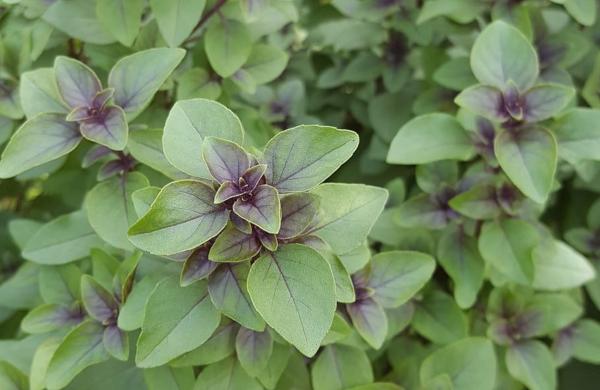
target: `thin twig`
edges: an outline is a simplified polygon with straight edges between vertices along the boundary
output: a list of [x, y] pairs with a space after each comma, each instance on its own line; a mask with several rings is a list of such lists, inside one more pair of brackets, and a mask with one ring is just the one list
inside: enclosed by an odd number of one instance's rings
[[222, 6], [224, 6], [227, 0], [218, 0], [206, 13], [202, 15], [202, 16], [196, 25], [193, 29], [190, 35], [182, 44], [182, 46], [194, 41], [200, 37], [194, 35], [213, 15], [219, 11]]

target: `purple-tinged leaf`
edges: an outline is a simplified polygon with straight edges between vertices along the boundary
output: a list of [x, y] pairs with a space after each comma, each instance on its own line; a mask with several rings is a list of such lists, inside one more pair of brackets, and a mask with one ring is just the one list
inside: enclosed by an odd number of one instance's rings
[[220, 183], [227, 181], [234, 183], [238, 183], [238, 181], [250, 166], [250, 159], [247, 153], [237, 144], [233, 142], [219, 138], [213, 137], [207, 137], [204, 141], [202, 147], [202, 155], [209, 171], [214, 178]]
[[84, 315], [81, 311], [79, 306], [70, 307], [60, 304], [49, 303], [37, 307], [30, 311], [22, 320], [21, 326], [24, 331], [31, 334], [46, 333], [66, 327], [70, 327], [76, 325], [83, 319]]
[[120, 329], [115, 325], [108, 325], [104, 330], [102, 342], [107, 352], [115, 358], [122, 361], [127, 361], [129, 354], [129, 341], [128, 334]]
[[366, 342], [375, 349], [379, 349], [382, 345], [387, 334], [387, 330], [388, 326], [386, 314], [381, 305], [371, 298], [364, 298], [351, 303], [346, 306], [353, 324], [357, 331]]
[[269, 233], [265, 232], [259, 228], [256, 228], [255, 233], [263, 247], [271, 251], [273, 251], [277, 250], [278, 244], [277, 236], [274, 234]]
[[183, 288], [197, 281], [208, 277], [217, 267], [218, 263], [209, 260], [208, 255], [209, 251], [207, 247], [201, 247], [193, 252], [185, 261], [181, 273], [180, 284]]
[[267, 366], [268, 362], [273, 350], [273, 338], [268, 330], [258, 332], [242, 327], [237, 334], [235, 346], [238, 359], [243, 367], [250, 376], [255, 377], [259, 375]]
[[215, 190], [204, 182], [193, 180], [179, 180], [166, 185], [160, 192], [152, 204], [148, 212], [129, 229], [129, 238], [132, 243], [142, 249], [158, 255], [170, 255], [188, 250], [195, 249], [220, 233], [227, 223], [229, 216], [229, 210], [214, 204]]
[[112, 154], [112, 150], [102, 145], [95, 145], [90, 148], [84, 156], [82, 162], [82, 168], [88, 168], [97, 162], [106, 157]]
[[278, 234], [281, 224], [281, 209], [279, 195], [276, 189], [268, 185], [260, 185], [248, 196], [237, 199], [233, 206], [234, 213], [256, 226], [269, 233]]
[[223, 203], [230, 199], [240, 196], [242, 193], [236, 184], [230, 181], [224, 181], [219, 187], [215, 195], [214, 203], [219, 204]]
[[91, 106], [97, 93], [101, 91], [101, 85], [100, 81], [92, 69], [86, 65], [76, 60], [62, 56], [58, 56], [54, 63], [54, 71], [59, 92], [65, 102], [69, 107], [73, 108], [85, 106], [86, 107]]
[[30, 169], [59, 158], [67, 154], [77, 147], [82, 138], [78, 130], [77, 124], [65, 121], [63, 114], [57, 114], [43, 113], [27, 121], [15, 132], [3, 151], [0, 163], [0, 178], [7, 178], [15, 176]]
[[525, 101], [517, 87], [514, 83], [509, 81], [508, 85], [506, 89], [503, 93], [503, 104], [504, 108], [509, 115], [516, 120], [520, 121], [524, 119], [525, 109]]
[[80, 127], [81, 134], [86, 138], [92, 141], [106, 146], [114, 150], [123, 150], [127, 144], [128, 134], [128, 126], [124, 111], [120, 107], [114, 106], [107, 106], [92, 117], [81, 122]]
[[455, 99], [456, 104], [472, 112], [494, 121], [499, 122], [503, 122], [509, 119], [509, 116], [504, 108], [504, 101], [501, 91], [493, 87], [481, 85], [474, 85], [462, 91]]
[[235, 227], [242, 232], [246, 233], [247, 234], [251, 234], [253, 230], [251, 224], [247, 221], [238, 216], [234, 213], [230, 213], [230, 220]]
[[225, 315], [247, 328], [254, 330], [261, 331], [265, 329], [265, 322], [256, 311], [248, 293], [247, 284], [247, 280], [250, 267], [249, 262], [238, 264], [221, 264], [209, 277], [208, 288], [211, 299], [216, 308]]
[[[420, 194], [408, 200], [394, 210], [393, 215], [394, 220], [399, 226], [407, 228], [422, 228], [438, 230], [446, 227], [451, 220], [459, 216], [457, 212], [450, 208], [448, 204], [443, 202], [439, 202], [438, 197], [434, 194]], [[448, 200], [452, 198], [451, 195]]]
[[103, 108], [114, 95], [114, 88], [106, 88], [96, 94], [93, 100], [91, 107], [99, 108]]
[[309, 225], [318, 211], [319, 205], [319, 199], [316, 195], [308, 193], [298, 193], [285, 196], [281, 198], [281, 208], [282, 218], [281, 227], [277, 237], [284, 239], [288, 239], [293, 238], [301, 234]]
[[93, 117], [93, 114], [92, 114], [87, 106], [82, 106], [74, 108], [72, 111], [70, 111], [66, 117], [66, 120], [70, 122], [80, 122], [89, 119]]
[[113, 66], [108, 77], [108, 86], [114, 88], [114, 103], [122, 108], [125, 112], [129, 121], [135, 118], [150, 102], [154, 95], [182, 60], [185, 55], [185, 50], [177, 48], [155, 48], [137, 52], [121, 59]]
[[211, 261], [218, 262], [241, 262], [249, 259], [255, 256], [259, 252], [261, 247], [260, 243], [254, 234], [248, 234], [239, 230], [230, 224], [221, 232], [215, 241], [210, 250], [208, 257]]
[[358, 145], [359, 139], [357, 133], [347, 130], [340, 130], [332, 127], [320, 126], [310, 126], [302, 125], [280, 132], [267, 143], [264, 153], [264, 161], [268, 166], [265, 175], [267, 183], [278, 189], [281, 193], [303, 191], [313, 188], [331, 175], [345, 162], [351, 157]]
[[97, 176], [97, 180], [102, 181], [112, 177], [123, 172], [123, 163], [119, 160], [110, 160], [103, 164], [98, 171]]
[[571, 87], [558, 84], [539, 84], [527, 91], [523, 97], [525, 104], [525, 114], [524, 119], [528, 122], [536, 122], [545, 120], [561, 112], [575, 96], [575, 90]]
[[299, 236], [292, 240], [293, 243], [303, 244], [312, 248], [318, 251], [330, 251], [333, 249], [324, 240], [319, 237], [315, 235], [308, 235], [304, 236]]
[[251, 192], [257, 187], [263, 177], [267, 167], [265, 164], [258, 164], [251, 167], [244, 172], [238, 181], [238, 185], [241, 191], [246, 193]]
[[118, 309], [118, 305], [112, 294], [89, 275], [83, 275], [81, 281], [81, 292], [83, 305], [90, 316], [105, 325], [110, 324], [113, 320], [116, 324]]

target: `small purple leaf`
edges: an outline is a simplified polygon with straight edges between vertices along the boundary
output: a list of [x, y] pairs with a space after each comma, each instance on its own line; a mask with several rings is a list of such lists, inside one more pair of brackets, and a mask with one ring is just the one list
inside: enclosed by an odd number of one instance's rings
[[213, 137], [207, 137], [204, 141], [202, 147], [202, 155], [209, 171], [214, 178], [220, 183], [227, 181], [238, 183], [238, 181], [250, 166], [250, 159], [248, 155], [240, 146], [233, 142], [219, 138]]
[[89, 107], [82, 106], [74, 108], [66, 117], [66, 120], [70, 122], [80, 122], [89, 119], [91, 119], [93, 116], [88, 108]]
[[525, 103], [517, 87], [513, 82], [509, 82], [507, 89], [503, 93], [504, 107], [511, 117], [519, 121], [523, 120], [524, 116], [524, 107]]
[[237, 355], [241, 365], [248, 373], [251, 377], [256, 377], [266, 368], [273, 349], [273, 338], [268, 330], [258, 332], [242, 327], [237, 334], [235, 346]]
[[233, 206], [233, 210], [237, 215], [267, 232], [275, 234], [279, 232], [281, 224], [281, 209], [279, 195], [276, 189], [268, 185], [259, 185], [252, 194], [241, 198], [237, 199]]
[[291, 242], [305, 245], [310, 247], [318, 251], [332, 251], [331, 247], [323, 240], [319, 237], [315, 235], [309, 235], [305, 236], [301, 236], [294, 238]]
[[91, 106], [95, 96], [101, 89], [101, 85], [100, 81], [92, 69], [86, 65], [76, 60], [62, 56], [58, 56], [54, 63], [54, 71], [59, 92], [65, 102], [72, 108], [85, 106], [86, 107]]
[[239, 180], [238, 185], [241, 191], [246, 193], [251, 192], [257, 187], [263, 177], [267, 167], [265, 164], [259, 164], [251, 167], [243, 173]]
[[112, 294], [89, 275], [83, 275], [81, 281], [81, 290], [83, 305], [90, 316], [105, 325], [111, 324], [113, 320], [116, 322], [116, 318], [118, 311], [118, 305]]
[[225, 202], [228, 200], [242, 195], [242, 192], [239, 190], [237, 185], [230, 181], [224, 181], [220, 186], [217, 191], [215, 195], [214, 204], [220, 204]]
[[129, 346], [128, 335], [117, 327], [116, 325], [110, 325], [104, 329], [103, 337], [102, 341], [104, 346], [108, 353], [117, 359], [123, 361], [127, 361], [129, 354]]
[[247, 234], [251, 234], [252, 232], [252, 225], [247, 221], [238, 216], [234, 213], [230, 213], [230, 219], [232, 223], [238, 230]]
[[97, 180], [102, 181], [114, 176], [122, 172], [123, 172], [123, 166], [121, 160], [110, 160], [103, 164], [100, 168], [97, 174]]
[[180, 281], [180, 286], [185, 287], [197, 281], [208, 277], [217, 267], [218, 263], [210, 261], [208, 257], [209, 249], [206, 247], [201, 247], [193, 252], [185, 261], [182, 269]]
[[50, 332], [61, 328], [73, 326], [79, 323], [83, 317], [79, 306], [70, 308], [61, 304], [48, 303], [37, 307], [30, 311], [22, 320], [21, 326], [24, 331], [31, 334], [36, 334]]
[[269, 251], [273, 251], [277, 250], [278, 244], [277, 235], [268, 233], [258, 228], [256, 228], [256, 235], [261, 243], [263, 247], [267, 248]]
[[466, 109], [491, 120], [498, 122], [503, 122], [509, 119], [509, 116], [504, 107], [504, 102], [501, 91], [493, 87], [481, 85], [474, 85], [462, 91], [455, 99], [456, 104]]
[[82, 135], [86, 138], [92, 141], [106, 146], [114, 150], [123, 150], [127, 144], [128, 134], [128, 126], [125, 114], [121, 108], [116, 106], [108, 106], [80, 124], [80, 130]]
[[112, 150], [102, 145], [95, 145], [89, 149], [83, 158], [82, 163], [82, 168], [87, 168], [91, 166], [100, 160], [112, 154]]
[[103, 108], [113, 96], [115, 91], [114, 88], [106, 88], [96, 94], [93, 100], [91, 107], [99, 108]]
[[215, 241], [209, 252], [208, 257], [211, 261], [218, 262], [241, 262], [249, 259], [256, 255], [260, 250], [261, 246], [257, 238], [252, 234], [247, 234], [237, 229], [230, 223], [220, 234]]
[[282, 218], [281, 227], [277, 237], [284, 239], [289, 239], [300, 235], [309, 225], [317, 213], [319, 206], [319, 200], [318, 196], [308, 193], [297, 193], [282, 197], [281, 202], [281, 208]]
[[525, 120], [528, 122], [538, 122], [549, 118], [563, 110], [575, 95], [575, 90], [570, 87], [558, 84], [542, 84], [537, 85], [526, 92], [523, 97], [525, 101]]
[[387, 334], [388, 325], [386, 315], [384, 310], [376, 301], [371, 298], [366, 298], [347, 305], [347, 310], [352, 320], [353, 325], [364, 340], [375, 349], [379, 349], [382, 345]]

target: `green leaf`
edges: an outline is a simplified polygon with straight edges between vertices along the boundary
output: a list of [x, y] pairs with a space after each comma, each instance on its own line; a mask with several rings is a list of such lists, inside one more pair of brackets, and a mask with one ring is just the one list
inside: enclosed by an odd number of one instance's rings
[[323, 250], [319, 252], [328, 262], [334, 277], [336, 293], [336, 301], [346, 303], [354, 302], [355, 298], [355, 293], [353, 284], [349, 273], [338, 256], [329, 251]]
[[372, 257], [368, 270], [367, 279], [367, 287], [373, 290], [373, 298], [386, 308], [392, 308], [397, 307], [405, 303], [417, 293], [431, 277], [435, 268], [435, 260], [430, 256], [426, 254], [412, 251], [391, 251], [389, 252], [382, 252]]
[[498, 197], [496, 188], [494, 186], [486, 184], [479, 185], [476, 185], [452, 198], [448, 203], [455, 210], [461, 214], [474, 219], [480, 219], [485, 220], [494, 218], [499, 216], [501, 212], [500, 206], [498, 203]]
[[569, 246], [562, 242], [557, 240], [550, 242], [546, 240], [542, 242], [533, 249], [532, 255], [535, 272], [533, 282], [533, 287], [542, 290], [559, 290], [577, 288], [592, 280], [596, 277], [596, 273], [593, 267], [588, 260]]
[[454, 297], [458, 306], [464, 309], [471, 307], [475, 302], [479, 291], [483, 284], [484, 276], [484, 263], [477, 247], [477, 242], [473, 238], [468, 236], [460, 229], [452, 229], [443, 233], [438, 243], [437, 256], [440, 264], [452, 279], [454, 283]]
[[124, 176], [118, 176], [108, 180], [101, 182], [91, 189], [87, 195], [84, 203], [89, 222], [92, 227], [100, 237], [111, 245], [118, 248], [129, 250], [133, 248], [127, 237], [128, 228], [136, 221], [137, 217], [132, 199], [132, 192], [148, 187], [149, 183], [145, 176], [136, 172], [132, 172]]
[[269, 325], [306, 356], [313, 356], [318, 349], [332, 322], [335, 306], [335, 284], [329, 265], [316, 251], [303, 245], [290, 244], [281, 246], [275, 253], [265, 253], [254, 262], [248, 277], [248, 290], [255, 307]]
[[144, 164], [174, 180], [188, 178], [188, 176], [172, 166], [163, 153], [162, 138], [164, 132], [160, 129], [138, 129], [129, 133], [127, 149], [136, 160]]
[[234, 74], [244, 64], [251, 54], [252, 48], [252, 42], [251, 35], [245, 25], [233, 19], [228, 19], [222, 18], [210, 25], [206, 31], [204, 41], [206, 54], [211, 65], [215, 71], [222, 77], [228, 77]]
[[76, 123], [66, 122], [63, 115], [59, 114], [44, 113], [36, 116], [26, 122], [17, 129], [4, 149], [0, 163], [0, 178], [9, 178], [56, 159], [67, 154], [76, 148], [82, 139]]
[[284, 51], [275, 46], [266, 44], [256, 44], [253, 47], [248, 59], [243, 65], [243, 69], [248, 72], [254, 81], [258, 84], [265, 84], [277, 78], [284, 70], [288, 62], [288, 54]]
[[41, 113], [58, 113], [67, 114], [68, 110], [58, 92], [53, 68], [42, 68], [30, 71], [21, 74], [20, 80], [19, 93], [21, 102], [21, 106], [28, 119], [30, 119]]
[[[433, 75], [433, 79], [439, 84], [445, 87], [453, 90], [460, 91], [476, 83], [476, 81], [470, 69], [469, 62], [469, 58], [465, 57], [457, 57], [449, 60], [436, 69]], [[471, 3], [467, 6], [471, 7], [474, 3]]]
[[588, 108], [574, 108], [558, 118], [551, 127], [558, 144], [558, 153], [560, 157], [574, 164], [587, 159], [600, 160], [600, 135], [597, 131], [596, 125], [600, 120], [600, 110], [596, 110]]
[[37, 280], [40, 269], [39, 265], [32, 263], [25, 263], [19, 267], [15, 273], [0, 283], [0, 307], [4, 308], [19, 309], [28, 309], [33, 307], [40, 303], [40, 295], [37, 286]]
[[273, 340], [270, 332], [266, 330], [258, 332], [244, 328], [240, 328], [236, 338], [236, 353], [239, 361], [242, 366], [251, 377], [256, 377], [266, 368], [273, 351]]
[[194, 372], [192, 367], [177, 368], [166, 366], [161, 366], [144, 370], [144, 378], [149, 390], [162, 390], [166, 389], [175, 390], [192, 390], [194, 386], [195, 380]]
[[228, 224], [216, 239], [209, 252], [208, 259], [215, 262], [229, 262], [233, 263], [245, 261], [255, 256], [261, 250], [261, 245], [253, 233], [247, 234], [239, 230], [233, 224]]
[[237, 265], [227, 264], [223, 264], [210, 274], [208, 281], [208, 288], [211, 300], [217, 309], [223, 314], [234, 320], [238, 323], [247, 328], [258, 331], [262, 331], [265, 326], [263, 319], [256, 312], [248, 294], [247, 281], [250, 268], [250, 264], [246, 262]]
[[496, 122], [503, 122], [510, 118], [504, 109], [504, 99], [500, 90], [494, 87], [478, 84], [462, 90], [455, 99], [456, 104], [474, 113]]
[[570, 15], [581, 24], [585, 26], [591, 26], [595, 23], [596, 19], [597, 9], [597, 3], [593, 0], [565, 0], [561, 1], [564, 5], [565, 8]]
[[177, 102], [170, 111], [165, 124], [163, 139], [164, 152], [167, 159], [173, 166], [192, 176], [200, 178], [212, 178], [201, 156], [202, 145], [205, 138], [211, 136], [215, 136], [241, 144], [243, 143], [244, 131], [241, 122], [233, 112], [218, 102], [205, 99], [191, 99]]
[[563, 110], [575, 96], [575, 90], [571, 87], [558, 84], [539, 84], [525, 92], [524, 97], [525, 113], [524, 120], [528, 122], [535, 122], [544, 120], [552, 117]]
[[373, 382], [373, 373], [369, 359], [366, 353], [354, 347], [342, 345], [332, 345], [324, 348], [322, 352], [313, 364], [311, 371], [311, 375], [313, 386], [315, 390], [341, 390]]
[[34, 262], [42, 264], [61, 264], [70, 262], [88, 256], [91, 248], [104, 245], [90, 226], [84, 213], [80, 211], [61, 216], [47, 223], [38, 230], [31, 238], [28, 242], [23, 251], [23, 256], [27, 259]]
[[295, 193], [281, 197], [281, 227], [278, 234], [278, 238], [287, 239], [294, 238], [302, 233], [309, 225], [313, 220], [319, 209], [319, 199], [316, 195], [309, 193]]
[[214, 80], [206, 70], [202, 68], [192, 68], [183, 72], [177, 79], [177, 99], [179, 100], [196, 98], [217, 99], [221, 94], [221, 87], [218, 80]]
[[113, 295], [94, 279], [88, 275], [83, 275], [81, 279], [81, 296], [82, 302], [88, 314], [94, 319], [104, 324], [115, 317], [118, 309], [118, 305]]
[[103, 332], [103, 328], [99, 323], [91, 321], [86, 321], [75, 328], [67, 335], [55, 352], [49, 364], [46, 382], [48, 388], [63, 388], [73, 380], [81, 371], [90, 366], [107, 360], [109, 356], [102, 343]]
[[573, 354], [578, 360], [594, 364], [599, 364], [600, 360], [600, 324], [597, 322], [589, 319], [585, 319], [578, 322], [573, 329]]
[[2, 389], [9, 390], [23, 390], [28, 389], [28, 377], [8, 362], [0, 361], [0, 385]]
[[150, 6], [158, 24], [162, 36], [170, 47], [175, 47], [180, 46], [190, 34], [200, 19], [205, 7], [205, 0], [149, 0]]
[[382, 211], [387, 200], [388, 195], [387, 190], [381, 188], [358, 184], [327, 183], [319, 186], [310, 193], [318, 196], [320, 201], [320, 209], [316, 219], [317, 223], [304, 234], [314, 234], [326, 241], [332, 248], [337, 255], [347, 253], [363, 243]]
[[121, 59], [113, 66], [108, 77], [108, 86], [115, 89], [113, 98], [115, 104], [119, 106], [126, 112], [128, 122], [133, 120], [150, 102], [155, 94], [183, 59], [185, 53], [184, 49], [166, 48], [155, 48], [137, 52]]
[[279, 232], [281, 224], [281, 209], [278, 191], [274, 187], [264, 184], [256, 187], [249, 199], [238, 198], [233, 205], [233, 212], [240, 217], [268, 233], [276, 234]]
[[143, 0], [97, 0], [96, 7], [96, 13], [99, 21], [107, 31], [109, 31], [119, 42], [128, 47], [132, 45], [139, 32], [141, 26], [142, 16], [145, 4]]
[[29, 377], [30, 385], [29, 390], [42, 390], [46, 389], [46, 378], [48, 366], [56, 350], [59, 346], [61, 340], [56, 338], [49, 338], [38, 346], [33, 357]]
[[263, 160], [267, 165], [267, 170], [265, 176], [267, 183], [273, 186], [281, 193], [302, 191], [311, 189], [326, 179], [351, 157], [358, 145], [359, 139], [355, 132], [347, 130], [340, 130], [332, 127], [302, 125], [280, 132], [266, 144]]
[[144, 316], [144, 307], [148, 297], [156, 286], [158, 282], [162, 280], [165, 276], [161, 274], [154, 273], [146, 276], [134, 284], [133, 288], [125, 303], [120, 308], [118, 319], [118, 327], [127, 331], [132, 331], [141, 328]]
[[532, 390], [551, 390], [556, 388], [557, 382], [555, 366], [552, 355], [546, 346], [539, 341], [529, 340], [511, 346], [507, 349], [506, 356], [506, 365], [511, 376], [518, 380]]
[[137, 216], [140, 217], [147, 213], [151, 205], [158, 195], [161, 189], [159, 187], [150, 186], [134, 191], [131, 195], [131, 199]]
[[117, 360], [126, 361], [128, 360], [130, 347], [128, 333], [120, 329], [116, 325], [112, 324], [105, 327], [103, 335], [103, 343], [104, 347], [109, 354]]
[[217, 235], [226, 225], [229, 213], [227, 210], [213, 203], [214, 195], [214, 190], [203, 182], [191, 180], [183, 180], [169, 183], [161, 190], [148, 212], [129, 229], [129, 239], [135, 246], [155, 254], [168, 255], [195, 248]]
[[513, 81], [520, 91], [527, 91], [535, 82], [539, 73], [538, 59], [535, 49], [523, 34], [516, 28], [502, 21], [495, 21], [484, 29], [476, 40], [472, 48], [470, 60], [472, 70], [475, 76], [482, 84], [491, 86], [504, 90], [509, 80]]
[[21, 328], [26, 332], [32, 334], [46, 333], [63, 328], [68, 328], [75, 325], [79, 322], [77, 318], [73, 318], [78, 314], [76, 309], [70, 309], [64, 305], [50, 303], [39, 306], [28, 312], [21, 322]]
[[51, 5], [42, 15], [43, 19], [57, 29], [74, 38], [93, 44], [103, 45], [114, 42], [114, 38], [103, 26], [98, 20], [96, 16], [96, 7], [87, 0], [58, 0]]
[[231, 389], [260, 390], [262, 388], [255, 379], [251, 378], [242, 367], [239, 361], [235, 357], [230, 357], [219, 362], [208, 366], [204, 368], [198, 377], [193, 390], [227, 390]]
[[533, 249], [539, 243], [539, 235], [535, 228], [525, 221], [517, 219], [505, 219], [503, 220], [486, 222], [483, 227], [478, 242], [479, 250], [483, 259], [510, 280], [517, 283], [526, 284], [533, 282], [534, 272], [534, 266], [531, 254]]
[[433, 113], [416, 117], [405, 124], [398, 132], [392, 141], [387, 157], [387, 162], [391, 164], [422, 164], [447, 159], [466, 161], [473, 157], [474, 151], [470, 137], [455, 118], [447, 114]]
[[76, 265], [68, 264], [69, 265], [46, 267], [41, 267], [39, 275], [39, 283], [40, 293], [45, 302], [58, 304], [69, 305], [80, 299], [80, 287], [81, 271]]
[[101, 83], [93, 70], [86, 65], [79, 61], [65, 56], [57, 56], [54, 62], [54, 72], [59, 93], [65, 103], [71, 108], [84, 107], [88, 107], [92, 106], [95, 97], [102, 88]]
[[412, 324], [413, 328], [421, 335], [435, 343], [440, 344], [447, 344], [463, 338], [467, 336], [468, 325], [466, 317], [451, 297], [445, 293], [440, 291], [433, 291], [427, 295], [423, 301], [417, 303]]
[[160, 282], [148, 298], [142, 328], [137, 344], [136, 363], [138, 367], [154, 367], [165, 364], [174, 358], [203, 344], [218, 326], [220, 316], [210, 300], [205, 281], [197, 282], [188, 287], [183, 288], [179, 286], [179, 280], [175, 277], [170, 277]]
[[359, 334], [372, 348], [377, 349], [381, 348], [388, 332], [388, 323], [385, 311], [381, 305], [372, 298], [368, 297], [369, 298], [359, 299], [354, 302], [347, 305], [346, 309], [352, 321], [353, 326]]
[[235, 346], [236, 336], [240, 327], [234, 322], [224, 318], [224, 320], [207, 341], [199, 347], [178, 357], [170, 362], [169, 364], [175, 367], [183, 367], [213, 364], [226, 358], [235, 352]]
[[451, 378], [453, 388], [457, 390], [494, 390], [496, 383], [496, 358], [493, 345], [489, 340], [477, 337], [470, 337], [455, 342], [439, 349], [427, 357], [421, 366], [420, 371], [420, 377], [423, 384], [439, 375], [446, 374]]

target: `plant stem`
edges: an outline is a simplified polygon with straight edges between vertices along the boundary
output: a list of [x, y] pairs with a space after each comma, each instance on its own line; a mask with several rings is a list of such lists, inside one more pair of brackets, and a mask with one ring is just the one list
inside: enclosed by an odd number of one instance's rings
[[227, 0], [218, 0], [206, 13], [202, 15], [202, 16], [196, 25], [193, 29], [190, 35], [182, 44], [182, 46], [186, 44], [195, 41], [200, 37], [194, 35], [213, 15], [219, 11], [222, 6], [224, 6]]

